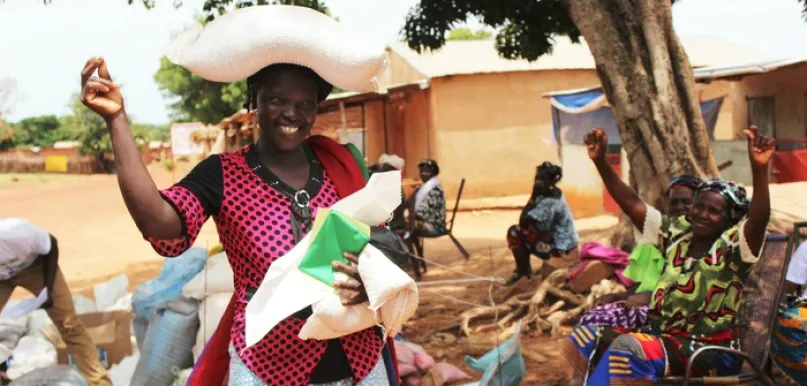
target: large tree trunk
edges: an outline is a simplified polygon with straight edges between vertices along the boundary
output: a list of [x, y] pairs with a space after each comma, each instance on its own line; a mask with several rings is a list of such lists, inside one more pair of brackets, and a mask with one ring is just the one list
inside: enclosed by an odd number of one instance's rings
[[[704, 177], [720, 175], [711, 151], [710, 143], [697, 96], [691, 67], [686, 53], [673, 29], [670, 0], [566, 0], [566, 5], [573, 20], [585, 39], [593, 55], [604, 92], [611, 106], [630, 165], [630, 183], [646, 203], [655, 203], [671, 179], [678, 175], [689, 174]], [[623, 220], [612, 242], [617, 246], [632, 245], [632, 236], [623, 215]]]

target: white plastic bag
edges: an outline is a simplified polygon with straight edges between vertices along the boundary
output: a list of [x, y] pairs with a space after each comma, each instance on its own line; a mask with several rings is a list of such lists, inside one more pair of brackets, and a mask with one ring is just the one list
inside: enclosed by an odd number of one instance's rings
[[171, 61], [208, 80], [219, 82], [231, 82], [244, 79], [271, 64], [288, 63], [310, 68], [331, 84], [343, 90], [361, 92], [378, 90], [377, 76], [383, 71], [386, 61], [385, 47], [362, 38], [330, 17], [309, 8], [277, 5], [265, 5], [237, 9], [217, 18], [203, 28], [198, 24], [177, 36], [166, 51], [166, 55]]
[[73, 295], [73, 301], [74, 305], [77, 315], [96, 312], [98, 311], [98, 309], [95, 302], [87, 297], [80, 295]]
[[16, 319], [6, 318], [0, 318], [0, 347], [0, 362], [4, 361], [7, 357], [5, 353], [10, 354], [10, 350], [13, 350], [16, 346], [20, 338], [24, 336], [27, 332], [27, 323], [29, 318], [28, 314]]
[[196, 299], [203, 299], [214, 294], [227, 293], [232, 293], [234, 289], [233, 272], [225, 253], [221, 252], [209, 258], [204, 269], [183, 287], [182, 292], [184, 297]]
[[125, 273], [114, 277], [105, 282], [98, 284], [94, 286], [94, 293], [96, 305], [99, 311], [107, 311], [117, 303], [121, 299], [127, 296], [129, 283], [127, 275]]
[[40, 328], [53, 323], [47, 314], [45, 310], [40, 309], [32, 312], [29, 316], [27, 323], [27, 331], [26, 336], [37, 337], [43, 337], [40, 332]]
[[57, 353], [55, 347], [49, 342], [41, 337], [37, 337], [26, 336], [21, 338], [17, 346], [12, 353], [13, 358], [10, 363], [7, 374], [10, 379], [15, 379], [34, 370], [56, 365], [57, 361]]
[[132, 302], [133, 294], [129, 293], [124, 296], [120, 298], [114, 303], [103, 311], [115, 311], [119, 310], [126, 311], [132, 311]]
[[129, 386], [131, 382], [137, 363], [139, 360], [139, 352], [126, 357], [118, 364], [114, 365], [109, 369], [108, 374], [114, 386]]

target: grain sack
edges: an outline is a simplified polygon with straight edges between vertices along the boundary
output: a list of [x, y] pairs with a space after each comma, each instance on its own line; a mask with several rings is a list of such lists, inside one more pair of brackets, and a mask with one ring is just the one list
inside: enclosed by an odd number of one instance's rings
[[200, 272], [204, 269], [207, 257], [207, 249], [195, 247], [189, 249], [178, 257], [165, 259], [160, 276], [155, 279], [142, 284], [136, 287], [131, 300], [131, 306], [134, 313], [132, 324], [137, 343], [138, 349], [142, 350], [144, 336], [155, 309], [171, 301], [181, 299], [183, 287]]
[[383, 71], [387, 60], [384, 46], [366, 41], [329, 16], [305, 7], [274, 5], [264, 5], [243, 8], [231, 11], [203, 27], [197, 24], [177, 36], [165, 53], [169, 60], [208, 80], [219, 82], [233, 82], [246, 78], [269, 65], [281, 63], [295, 64], [312, 69], [324, 79], [340, 89], [361, 92], [378, 90], [377, 76]]
[[193, 358], [192, 349], [199, 324], [197, 308], [197, 301], [192, 299], [182, 299], [173, 301], [158, 307], [149, 323], [142, 351], [131, 382], [131, 386], [170, 386], [174, 381], [174, 370], [187, 368], [193, 366]]
[[113, 366], [109, 369], [108, 374], [114, 386], [123, 386], [130, 385], [137, 364], [139, 360], [139, 352], [126, 357], [119, 363]]
[[13, 360], [10, 363], [7, 374], [10, 379], [16, 379], [35, 370], [52, 366], [57, 364], [57, 353], [55, 347], [44, 338], [40, 337], [24, 336], [19, 341], [12, 353]]
[[226, 309], [233, 294], [231, 293], [219, 293], [205, 298], [199, 302], [199, 310], [198, 314], [200, 326], [196, 336], [196, 342], [193, 348], [194, 361], [196, 361], [203, 350], [206, 344], [212, 336], [216, 329]]
[[208, 259], [205, 268], [183, 287], [182, 294], [184, 297], [196, 299], [200, 300], [215, 294], [226, 293], [232, 293], [234, 289], [233, 272], [226, 255], [223, 251], [216, 254]]

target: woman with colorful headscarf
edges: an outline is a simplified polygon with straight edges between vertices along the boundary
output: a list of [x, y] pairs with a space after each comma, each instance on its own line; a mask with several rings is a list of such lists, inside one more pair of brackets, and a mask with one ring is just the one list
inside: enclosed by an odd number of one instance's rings
[[[648, 326], [638, 331], [609, 327], [585, 325], [577, 327], [563, 344], [562, 351], [574, 369], [588, 385], [651, 385], [666, 376], [682, 375], [692, 352], [706, 345], [739, 348], [738, 322], [743, 286], [753, 264], [758, 261], [766, 234], [766, 229], [770, 216], [770, 197], [768, 187], [768, 165], [775, 150], [775, 140], [758, 134], [756, 127], [746, 130], [755, 197], [750, 203], [743, 187], [726, 180], [711, 180], [700, 186], [687, 218], [690, 225], [682, 229], [670, 228], [670, 219], [648, 205], [610, 168], [605, 159], [607, 136], [601, 129], [595, 129], [585, 137], [584, 141], [608, 191], [639, 230], [638, 243], [654, 243], [664, 253], [665, 261], [660, 278], [653, 292], [648, 315]], [[731, 354], [716, 351], [700, 355], [693, 364], [693, 376], [737, 374], [742, 362]]]
[[[595, 300], [593, 309], [583, 314], [577, 325], [588, 325], [609, 326], [632, 330], [645, 326], [652, 292], [656, 285], [660, 276], [664, 260], [661, 253], [654, 244], [644, 244], [636, 246], [629, 257], [630, 262], [623, 274], [636, 284], [625, 292], [602, 296]], [[693, 176], [685, 175], [674, 178], [670, 183], [664, 193], [665, 211], [671, 220], [671, 226], [683, 227], [686, 222], [685, 218], [691, 207], [702, 180]]]
[[[82, 72], [82, 102], [105, 119], [111, 136], [120, 188], [129, 212], [143, 235], [161, 256], [174, 257], [190, 248], [207, 219], [213, 218], [234, 275], [234, 294], [215, 332], [205, 347], [188, 382], [192, 386], [221, 385], [226, 378], [229, 385], [251, 386], [270, 385], [301, 386], [311, 384], [337, 386], [357, 384], [363, 386], [388, 385], [395, 382], [393, 353], [386, 349], [381, 329], [374, 327], [330, 340], [302, 339], [298, 335], [313, 310], [309, 306], [283, 320], [256, 344], [247, 347], [245, 333], [247, 304], [263, 280], [270, 266], [293, 248], [312, 227], [318, 210], [329, 207], [365, 186], [367, 173], [361, 154], [353, 145], [344, 146], [326, 137], [310, 135], [317, 116], [317, 105], [329, 95], [334, 86], [310, 68], [288, 63], [270, 64], [247, 78], [247, 109], [256, 114], [260, 135], [256, 143], [235, 151], [211, 156], [201, 162], [182, 180], [168, 189], [158, 190], [142, 161], [128, 122], [120, 89], [112, 81], [103, 58], [90, 58]], [[346, 275], [349, 279], [332, 284], [347, 306], [367, 302], [367, 294], [357, 270], [358, 258], [352, 252], [344, 255], [349, 264], [334, 262], [333, 269]]]
[[512, 285], [523, 277], [530, 278], [532, 274], [530, 259], [531, 255], [535, 255], [544, 260], [566, 254], [576, 249], [578, 242], [578, 237], [574, 224], [574, 218], [564, 197], [561, 190], [556, 186], [562, 177], [562, 168], [549, 162], [545, 162], [536, 168], [533, 191], [527, 204], [522, 210], [518, 224], [510, 227], [507, 232], [507, 243], [513, 254], [517, 266], [514, 275], [507, 281], [506, 285]]

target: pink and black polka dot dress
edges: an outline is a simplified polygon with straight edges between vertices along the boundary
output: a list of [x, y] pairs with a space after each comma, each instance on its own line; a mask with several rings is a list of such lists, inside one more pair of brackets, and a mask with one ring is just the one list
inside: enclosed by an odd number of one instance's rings
[[[183, 237], [175, 240], [149, 240], [157, 252], [164, 256], [171, 257], [179, 255], [191, 246], [209, 216], [213, 216], [219, 236], [234, 273], [235, 317], [230, 334], [234, 348], [245, 365], [268, 385], [306, 385], [310, 383], [325, 383], [352, 377], [355, 383], [364, 378], [379, 361], [383, 342], [377, 330], [372, 328], [331, 341], [302, 340], [297, 336], [310, 312], [310, 308], [294, 315], [281, 322], [256, 344], [246, 349], [245, 340], [245, 309], [251, 293], [258, 287], [273, 261], [281, 257], [295, 246], [291, 209], [292, 199], [282, 192], [281, 182], [268, 169], [261, 167], [253, 146], [239, 152], [215, 155], [204, 160], [181, 181], [172, 187], [161, 191], [163, 196], [181, 216], [183, 221]], [[310, 194], [310, 206], [313, 218], [319, 208], [329, 207], [339, 199], [335, 186], [310, 149], [306, 147], [312, 166], [311, 178], [305, 190]]]

